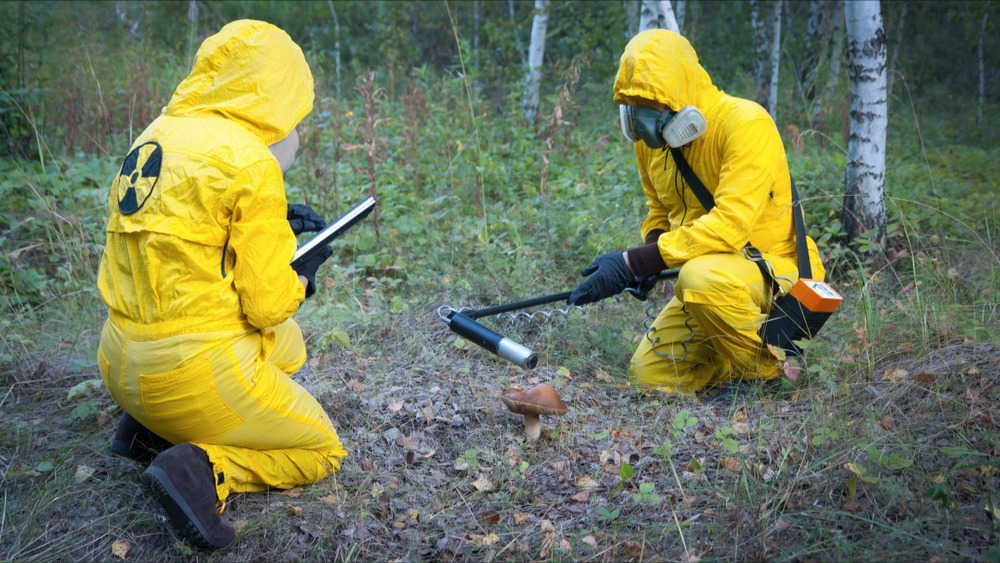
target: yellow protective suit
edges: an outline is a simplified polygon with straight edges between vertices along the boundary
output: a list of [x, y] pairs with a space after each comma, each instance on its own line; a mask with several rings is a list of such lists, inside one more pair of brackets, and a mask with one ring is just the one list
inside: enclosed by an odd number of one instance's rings
[[100, 293], [109, 310], [99, 348], [99, 370], [115, 401], [144, 426], [173, 443], [191, 442], [206, 451], [217, 475], [217, 494], [224, 500], [230, 491], [256, 491], [271, 487], [286, 488], [318, 480], [337, 470], [346, 453], [326, 412], [308, 392], [289, 378], [307, 359], [301, 332], [291, 317], [304, 297], [304, 289], [290, 265], [297, 243], [288, 223], [282, 171], [267, 146], [285, 137], [313, 107], [313, 79], [301, 50], [282, 30], [263, 22], [243, 20], [231, 23], [201, 45], [191, 74], [180, 84], [160, 116], [137, 139], [110, 191], [107, 238], [98, 279]]
[[[797, 280], [795, 235], [791, 207], [790, 177], [783, 145], [773, 120], [759, 104], [727, 95], [714, 86], [686, 38], [667, 30], [648, 30], [632, 39], [623, 53], [614, 85], [614, 101], [631, 106], [642, 100], [660, 103], [675, 111], [691, 104], [700, 110], [707, 120], [707, 132], [680, 150], [714, 199], [716, 207], [708, 213], [679, 173], [669, 151], [649, 149], [642, 141], [633, 146], [649, 211], [640, 231], [644, 241], [655, 244], [666, 267], [682, 268], [671, 300], [653, 323], [654, 331], [640, 343], [630, 363], [630, 375], [639, 382], [667, 391], [691, 391], [736, 378], [776, 378], [776, 360], [763, 345], [757, 331], [770, 309], [770, 297], [757, 265], [742, 256], [741, 248], [749, 241], [761, 251], [779, 276]], [[807, 241], [814, 278], [822, 280], [825, 272], [812, 239]], [[786, 281], [779, 281], [786, 291], [791, 285]]]

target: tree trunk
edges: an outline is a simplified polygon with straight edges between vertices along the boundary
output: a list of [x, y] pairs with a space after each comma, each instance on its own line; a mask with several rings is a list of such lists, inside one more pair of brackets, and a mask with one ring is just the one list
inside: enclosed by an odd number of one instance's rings
[[772, 32], [770, 48], [770, 80], [768, 98], [768, 110], [777, 125], [778, 88], [778, 81], [780, 64], [781, 40], [781, 11], [784, 0], [772, 0], [774, 4], [772, 18]]
[[672, 8], [670, 0], [658, 0], [660, 28], [667, 29], [676, 33], [680, 33], [679, 27]]
[[339, 19], [334, 6], [333, 0], [328, 0], [329, 10], [330, 8], [334, 26], [334, 50], [335, 72], [335, 79], [336, 81], [335, 88], [336, 98], [341, 99], [341, 60], [340, 37], [340, 30]]
[[885, 233], [886, 221], [884, 198], [885, 150], [887, 123], [886, 80], [886, 41], [879, 1], [869, 0], [845, 2], [845, 8], [848, 43], [851, 102], [851, 121], [845, 187], [845, 195], [841, 219], [842, 230], [850, 244], [866, 235], [877, 244]]
[[676, 19], [678, 27], [678, 34], [684, 29], [685, 15], [687, 4], [687, 0], [676, 0], [675, 4], [676, 8], [675, 11]]
[[979, 129], [982, 125], [983, 119], [983, 111], [985, 88], [985, 81], [984, 60], [983, 47], [984, 39], [987, 27], [989, 9], [990, 7], [990, 0], [987, 0], [983, 16], [981, 32], [978, 43], [979, 96], [979, 100], [975, 122], [975, 126]]
[[640, 15], [639, 33], [646, 30], [658, 28], [658, 19], [659, 15], [658, 2], [655, 0], [642, 0]]
[[535, 13], [533, 19], [531, 38], [528, 57], [529, 68], [526, 83], [526, 87], [523, 104], [524, 115], [528, 119], [529, 123], [534, 124], [540, 98], [539, 94], [547, 28], [549, 0], [535, 0]]
[[763, 9], [763, 0], [751, 0], [751, 22], [753, 34], [755, 87], [755, 101], [766, 109], [768, 104], [768, 88], [770, 81], [768, 61], [769, 43], [768, 30], [761, 13]]
[[842, 1], [838, 0], [834, 2], [831, 21], [832, 35], [829, 48], [830, 59], [827, 80], [823, 93], [813, 106], [809, 127], [814, 130], [818, 125], [821, 113], [827, 102], [834, 93], [841, 71], [841, 59], [843, 51], [844, 33], [844, 23], [845, 15]]
[[908, 3], [905, 1], [901, 3], [901, 9], [900, 18], [897, 25], [896, 35], [893, 50], [888, 69], [887, 78], [887, 99], [891, 97], [893, 90], [896, 64], [898, 55], [900, 50], [905, 18], [907, 13]]

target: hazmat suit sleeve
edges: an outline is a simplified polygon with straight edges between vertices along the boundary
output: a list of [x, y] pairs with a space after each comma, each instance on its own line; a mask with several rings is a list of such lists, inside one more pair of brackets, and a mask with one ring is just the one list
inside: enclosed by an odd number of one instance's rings
[[650, 232], [655, 230], [664, 231], [670, 231], [669, 211], [661, 202], [648, 172], [647, 151], [636, 151], [636, 158], [643, 189], [646, 196], [647, 214], [641, 228], [641, 239], [645, 241]]
[[784, 150], [774, 125], [769, 119], [756, 118], [749, 120], [739, 120], [729, 125], [727, 134], [722, 137], [720, 177], [714, 193], [715, 208], [691, 223], [659, 237], [657, 246], [667, 267], [678, 267], [695, 257], [708, 254], [738, 252], [749, 240], [753, 227], [761, 216], [771, 196], [775, 180], [774, 171], [783, 169]]
[[287, 206], [281, 173], [276, 162], [270, 161], [253, 164], [237, 174], [230, 189], [233, 209], [230, 226], [230, 246], [235, 255], [234, 278], [242, 309], [250, 323], [259, 328], [274, 327], [292, 316], [305, 296], [305, 290], [290, 264], [298, 244], [286, 219]]

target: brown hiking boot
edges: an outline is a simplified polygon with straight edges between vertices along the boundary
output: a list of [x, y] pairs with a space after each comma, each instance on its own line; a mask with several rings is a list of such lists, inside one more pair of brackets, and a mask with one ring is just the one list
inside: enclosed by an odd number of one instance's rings
[[126, 412], [122, 416], [115, 434], [111, 442], [111, 450], [118, 454], [148, 466], [158, 453], [172, 447], [171, 443], [146, 428], [134, 418]]
[[216, 511], [217, 499], [214, 473], [206, 452], [193, 444], [184, 443], [172, 447], [158, 455], [142, 475], [142, 479], [150, 486], [154, 497], [162, 507], [174, 532], [180, 537], [201, 548], [216, 549], [228, 546], [236, 537], [235, 531], [220, 518], [221, 511]]

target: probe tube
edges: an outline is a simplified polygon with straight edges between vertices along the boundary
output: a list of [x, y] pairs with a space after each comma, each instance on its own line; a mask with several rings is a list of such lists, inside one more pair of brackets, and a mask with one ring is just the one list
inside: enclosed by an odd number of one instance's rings
[[537, 356], [533, 351], [502, 335], [479, 324], [465, 315], [453, 311], [446, 316], [449, 327], [456, 334], [491, 352], [508, 361], [528, 370], [533, 369], [537, 364]]

